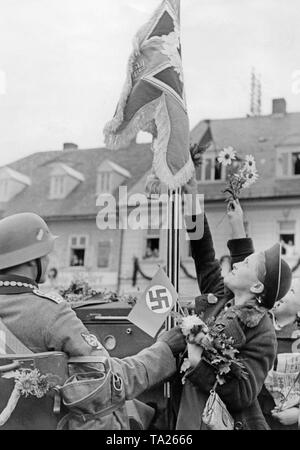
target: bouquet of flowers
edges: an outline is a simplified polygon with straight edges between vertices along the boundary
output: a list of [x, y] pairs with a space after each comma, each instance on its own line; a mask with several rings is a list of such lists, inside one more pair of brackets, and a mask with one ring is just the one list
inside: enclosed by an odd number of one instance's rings
[[127, 303], [132, 306], [136, 303], [137, 299], [135, 296], [128, 294], [119, 295], [116, 292], [104, 290], [102, 291], [98, 291], [92, 288], [86, 280], [79, 278], [73, 280], [68, 288], [60, 289], [59, 294], [67, 301], [71, 303], [82, 302], [90, 300], [96, 297], [100, 300], [108, 303], [120, 301]]
[[[227, 337], [220, 326], [214, 320], [210, 320], [206, 325], [197, 315], [194, 314], [181, 318], [180, 325], [182, 332], [186, 338], [188, 346], [189, 358], [184, 360], [181, 370], [181, 372], [186, 372], [187, 369], [191, 367], [191, 359], [197, 359], [197, 355], [195, 356], [198, 352], [198, 362], [202, 356], [209, 364], [215, 368], [217, 381], [220, 384], [224, 384], [226, 380], [226, 376], [231, 372], [236, 373], [238, 372], [240, 376], [247, 376], [244, 370], [244, 366], [237, 356], [239, 352], [234, 346], [234, 341], [232, 337]], [[182, 381], [185, 382], [185, 376]], [[199, 353], [199, 347], [201, 350]]]
[[96, 290], [92, 289], [88, 282], [83, 279], [73, 279], [69, 287], [65, 289], [60, 289], [59, 294], [65, 299], [70, 302], [76, 302], [85, 301], [94, 297], [99, 293]]
[[[242, 189], [248, 188], [256, 182], [259, 176], [256, 167], [256, 163], [254, 157], [251, 155], [247, 155], [243, 164], [239, 166], [236, 172], [232, 170], [228, 177], [228, 185], [224, 192], [229, 194], [229, 201], [238, 199]], [[231, 147], [229, 147], [222, 150], [219, 155], [218, 160], [223, 166], [227, 167], [231, 166], [235, 162], [241, 161], [241, 159], [237, 157], [236, 151]]]
[[0, 427], [4, 425], [10, 417], [13, 412], [14, 411], [21, 396], [27, 397], [29, 396], [33, 396], [37, 398], [42, 398], [53, 388], [57, 385], [56, 376], [48, 374], [43, 376], [37, 369], [23, 369], [21, 370], [12, 371], [2, 375], [3, 378], [14, 379], [15, 384], [12, 393], [4, 410], [0, 414]]

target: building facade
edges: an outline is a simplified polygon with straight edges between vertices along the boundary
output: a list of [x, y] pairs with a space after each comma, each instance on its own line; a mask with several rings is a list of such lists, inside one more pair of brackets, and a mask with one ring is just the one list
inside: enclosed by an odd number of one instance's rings
[[[119, 220], [125, 199], [120, 200], [120, 188], [126, 188], [130, 202], [126, 202], [127, 216], [136, 206], [132, 200], [134, 196], [144, 192], [147, 177], [151, 170], [152, 156], [150, 145], [133, 143], [128, 149], [112, 152], [104, 148], [79, 150], [75, 144], [64, 144], [63, 150], [36, 153], [0, 169], [0, 208], [2, 217], [25, 211], [35, 212], [45, 218], [54, 234], [59, 236], [49, 266], [58, 270], [57, 285], [68, 286], [74, 278], [86, 278], [93, 288], [129, 293], [143, 290], [160, 265], [166, 265], [165, 231], [157, 229], [138, 229], [111, 227], [116, 229], [102, 229], [98, 222], [99, 212], [104, 205], [97, 203], [100, 194], [110, 194], [117, 204], [115, 221]], [[245, 212], [244, 220], [247, 233], [253, 238], [256, 249], [260, 251], [277, 242], [282, 241], [284, 256], [293, 268], [300, 257], [300, 113], [287, 113], [284, 99], [278, 99], [273, 101], [273, 110], [271, 115], [234, 119], [201, 121], [191, 132], [191, 143], [210, 144], [197, 171], [198, 191], [205, 196], [205, 209], [211, 226], [217, 257], [228, 254], [226, 243], [231, 236], [225, 216], [224, 190], [226, 186], [226, 172], [218, 163], [217, 158], [220, 150], [231, 145], [242, 160], [250, 153], [255, 157], [260, 178], [258, 182], [241, 194], [241, 202]], [[191, 298], [199, 294], [189, 243], [183, 229], [180, 237], [181, 257], [180, 280], [180, 296]]]
[[[216, 251], [218, 257], [229, 252], [226, 248], [226, 241], [230, 234], [226, 220], [222, 220], [224, 213], [224, 190], [226, 186], [226, 171], [218, 164], [217, 157], [221, 149], [230, 146], [234, 148], [241, 160], [245, 160], [246, 155], [254, 155], [259, 175], [259, 181], [241, 193], [241, 203], [245, 212], [245, 225], [248, 235], [253, 238], [256, 250], [260, 251], [277, 242], [281, 242], [283, 246], [283, 255], [291, 267], [295, 267], [300, 257], [300, 113], [288, 113], [284, 99], [274, 99], [271, 115], [221, 120], [208, 120], [200, 122], [191, 133], [193, 143], [206, 142], [208, 135], [212, 144], [204, 155], [202, 165], [197, 171], [198, 190], [205, 195], [205, 208], [210, 221], [215, 243]], [[298, 269], [294, 276], [300, 276]]]

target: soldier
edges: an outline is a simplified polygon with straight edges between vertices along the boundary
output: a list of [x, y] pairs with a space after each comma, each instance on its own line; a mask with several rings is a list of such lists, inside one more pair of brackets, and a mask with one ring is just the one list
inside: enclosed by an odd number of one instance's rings
[[[35, 353], [51, 351], [63, 351], [70, 357], [83, 356], [108, 356], [107, 352], [95, 336], [91, 335], [72, 309], [70, 305], [58, 295], [49, 295], [39, 290], [38, 284], [45, 282], [50, 253], [53, 249], [56, 236], [52, 235], [45, 221], [37, 215], [32, 213], [20, 213], [0, 220], [0, 317], [7, 328], [29, 349]], [[138, 355], [120, 360], [116, 358], [110, 358], [118, 367], [123, 377], [127, 398], [134, 398], [153, 385], [172, 375], [176, 369], [175, 356], [185, 348], [184, 338], [178, 329], [174, 329], [162, 334], [156, 343], [151, 347], [142, 351]]]

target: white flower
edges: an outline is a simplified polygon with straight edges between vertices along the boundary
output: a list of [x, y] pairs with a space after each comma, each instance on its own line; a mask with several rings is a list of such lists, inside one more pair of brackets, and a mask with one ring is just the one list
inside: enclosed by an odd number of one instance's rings
[[255, 170], [254, 170], [246, 173], [245, 176], [246, 181], [243, 186], [244, 188], [248, 188], [253, 184], [256, 182], [259, 177], [258, 172]]
[[235, 150], [231, 147], [226, 147], [228, 148], [225, 148], [220, 152], [218, 157], [218, 161], [225, 166], [228, 166], [232, 164], [232, 161], [236, 159], [236, 154]]
[[182, 319], [181, 327], [182, 333], [185, 335], [183, 336], [188, 336], [193, 328], [194, 327], [198, 326], [203, 327], [206, 329], [207, 327], [205, 324], [197, 315], [193, 314], [187, 316]]
[[248, 171], [253, 172], [251, 171], [256, 171], [256, 163], [254, 157], [251, 155], [247, 155], [246, 158], [245, 169]]

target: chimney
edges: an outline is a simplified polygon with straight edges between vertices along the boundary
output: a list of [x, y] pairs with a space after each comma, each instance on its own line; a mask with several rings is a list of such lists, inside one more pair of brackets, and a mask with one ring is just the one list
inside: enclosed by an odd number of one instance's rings
[[73, 143], [64, 143], [63, 146], [63, 151], [71, 151], [78, 150], [78, 145]]
[[273, 103], [272, 114], [275, 115], [282, 115], [286, 114], [287, 110], [286, 112], [286, 100], [283, 98], [279, 98], [277, 99], [273, 99]]

